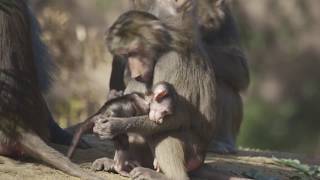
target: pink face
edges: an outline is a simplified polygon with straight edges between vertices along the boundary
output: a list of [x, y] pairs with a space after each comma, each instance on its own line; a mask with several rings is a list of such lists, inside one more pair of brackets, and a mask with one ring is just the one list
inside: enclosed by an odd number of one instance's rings
[[160, 124], [163, 122], [163, 118], [166, 116], [173, 114], [174, 106], [174, 96], [170, 91], [170, 90], [166, 85], [160, 84], [153, 89], [153, 97], [151, 101], [150, 106], [149, 118], [153, 121]]

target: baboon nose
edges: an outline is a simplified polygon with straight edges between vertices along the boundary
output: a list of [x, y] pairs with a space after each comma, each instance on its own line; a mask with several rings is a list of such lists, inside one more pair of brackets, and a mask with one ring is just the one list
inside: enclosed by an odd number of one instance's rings
[[145, 77], [141, 75], [134, 78], [136, 81], [137, 81], [145, 83], [149, 82], [149, 78], [147, 77]]

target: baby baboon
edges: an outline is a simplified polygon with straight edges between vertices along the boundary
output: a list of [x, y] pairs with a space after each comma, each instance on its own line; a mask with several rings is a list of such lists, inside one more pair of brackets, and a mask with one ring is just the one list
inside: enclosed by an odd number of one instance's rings
[[[71, 146], [68, 153], [68, 157], [71, 157], [82, 134], [86, 132], [92, 132], [93, 127], [95, 121], [104, 117], [127, 117], [145, 115], [149, 114], [150, 120], [156, 123], [163, 123], [163, 118], [174, 113], [175, 103], [177, 95], [172, 85], [168, 83], [164, 82], [160, 82], [152, 87], [151, 91], [146, 94], [138, 93], [132, 93], [111, 99], [104, 104], [100, 110], [81, 124], [76, 132]], [[136, 160], [135, 154], [132, 154], [129, 150], [129, 145], [128, 138], [127, 134], [120, 134], [113, 138], [116, 150], [114, 160], [103, 158], [104, 161], [103, 166], [98, 163], [102, 160], [98, 160], [94, 163], [95, 169], [99, 169], [103, 168], [104, 170], [115, 171], [125, 176], [135, 165], [131, 164]], [[102, 140], [105, 137], [101, 136]]]

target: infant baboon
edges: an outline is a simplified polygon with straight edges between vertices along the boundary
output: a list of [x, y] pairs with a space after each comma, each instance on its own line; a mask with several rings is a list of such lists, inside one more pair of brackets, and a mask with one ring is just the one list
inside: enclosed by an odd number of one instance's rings
[[[68, 157], [71, 157], [75, 149], [82, 134], [86, 132], [91, 132], [95, 121], [101, 118], [106, 117], [127, 117], [144, 115], [149, 114], [150, 120], [156, 123], [162, 123], [164, 117], [173, 114], [175, 105], [174, 104], [175, 100], [177, 96], [174, 88], [171, 84], [164, 82], [160, 82], [152, 87], [151, 91], [145, 94], [141, 93], [132, 93], [118, 97], [112, 99], [105, 103], [99, 111], [82, 123], [75, 133], [73, 141], [68, 152]], [[128, 138], [127, 134], [122, 134], [113, 138], [116, 150], [114, 160], [107, 160], [111, 163], [109, 164], [104, 163], [104, 165], [109, 167], [100, 167], [106, 170], [112, 170], [124, 175], [131, 169], [132, 164], [127, 162], [131, 159], [135, 159], [135, 155], [129, 152], [129, 147]]]

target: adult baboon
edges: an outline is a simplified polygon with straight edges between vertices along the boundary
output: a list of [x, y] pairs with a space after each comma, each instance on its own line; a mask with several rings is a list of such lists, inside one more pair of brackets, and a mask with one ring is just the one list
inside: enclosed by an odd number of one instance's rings
[[215, 79], [214, 71], [204, 50], [198, 32], [198, 27], [196, 21], [195, 14], [196, 1], [188, 1], [185, 3], [176, 3], [174, 8], [168, 9], [163, 13], [173, 17], [169, 23], [163, 23], [156, 17], [148, 13], [137, 11], [133, 11], [123, 14], [110, 29], [107, 41], [110, 52], [119, 57], [126, 57], [128, 60], [128, 71], [132, 78], [129, 82], [126, 89], [126, 93], [139, 90], [145, 92], [147, 88], [159, 82], [163, 81], [168, 82], [173, 85], [178, 94], [175, 113], [171, 116], [165, 117], [163, 123], [160, 124], [150, 121], [148, 116], [124, 118], [107, 118], [98, 120], [95, 124], [94, 132], [105, 138], [106, 137], [112, 138], [120, 134], [127, 133], [136, 133], [145, 137], [150, 146], [158, 165], [160, 169], [165, 175], [142, 167], [135, 168], [131, 173], [133, 179], [188, 179], [188, 172], [195, 170], [203, 164], [206, 154], [206, 150], [215, 130], [216, 124], [216, 111], [215, 104], [216, 100]]
[[[199, 0], [198, 4], [197, 16], [200, 27], [201, 38], [203, 42], [205, 51], [206, 51], [215, 70], [217, 82], [217, 106], [218, 128], [214, 135], [212, 150], [216, 152], [225, 153], [230, 153], [235, 152], [235, 140], [238, 135], [243, 116], [242, 100], [240, 96], [240, 92], [247, 89], [249, 82], [249, 74], [247, 60], [240, 46], [239, 39], [239, 34], [232, 14], [226, 0]], [[146, 11], [155, 15], [164, 22], [170, 22], [173, 16], [160, 14], [175, 6], [175, 3], [182, 4], [189, 0], [173, 0], [169, 1], [155, 0], [131, 0], [135, 9]], [[126, 68], [126, 64], [116, 56], [113, 62], [112, 71], [110, 81], [110, 89], [123, 90], [126, 86], [124, 72]]]

